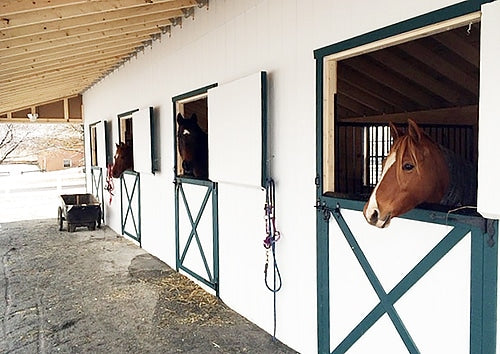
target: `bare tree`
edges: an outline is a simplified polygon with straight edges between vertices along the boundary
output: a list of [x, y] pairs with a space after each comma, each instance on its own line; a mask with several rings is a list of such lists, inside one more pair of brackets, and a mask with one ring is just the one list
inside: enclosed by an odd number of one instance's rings
[[20, 133], [16, 132], [13, 124], [0, 124], [0, 164], [11, 154], [17, 149], [29, 134], [28, 132], [24, 132]]

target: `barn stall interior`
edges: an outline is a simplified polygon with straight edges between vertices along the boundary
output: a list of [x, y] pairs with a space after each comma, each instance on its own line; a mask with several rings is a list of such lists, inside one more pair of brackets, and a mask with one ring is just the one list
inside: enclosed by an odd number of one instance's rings
[[[477, 141], [479, 105], [479, 47], [480, 22], [471, 22], [459, 27], [395, 45], [336, 61], [337, 79], [337, 91], [334, 98], [336, 104], [334, 121], [336, 142], [333, 164], [335, 179], [329, 190], [352, 197], [358, 196], [365, 200], [381, 174], [383, 160], [391, 145], [388, 122], [406, 126], [408, 118], [413, 119], [435, 141], [454, 152], [477, 168]], [[330, 170], [328, 165], [324, 170]]]
[[[56, 3], [10, 2], [3, 5], [2, 38], [0, 119], [25, 118], [39, 106], [67, 100], [81, 93], [86, 132], [88, 189], [100, 197], [104, 222], [165, 262], [194, 279], [234, 309], [272, 334], [276, 315], [276, 337], [299, 352], [366, 352], [366, 348], [398, 352], [445, 352], [453, 345], [453, 352], [489, 352], [496, 346], [496, 257], [500, 193], [493, 180], [497, 173], [491, 148], [498, 145], [491, 132], [498, 131], [495, 113], [498, 43], [492, 39], [499, 16], [498, 1], [438, 1], [407, 4], [391, 0], [363, 3], [300, 0], [289, 2], [260, 0], [228, 1], [160, 0], [151, 2], [119, 1], [117, 6], [105, 1], [83, 2], [61, 0]], [[367, 224], [360, 210], [380, 175], [381, 163], [390, 145], [387, 125], [390, 120], [403, 127], [411, 117], [432, 137], [472, 162], [478, 174], [477, 208], [481, 216], [448, 215], [435, 206], [421, 207], [395, 220], [383, 231]], [[263, 207], [266, 199], [265, 180], [272, 175], [276, 182], [277, 223], [283, 236], [276, 249], [284, 284], [273, 307], [273, 294], [265, 287], [262, 270], [265, 264]], [[189, 118], [195, 113], [202, 130], [208, 134], [208, 178], [185, 177], [178, 148], [176, 114]], [[105, 177], [117, 143], [127, 140], [133, 144], [134, 168], [116, 179]], [[64, 108], [60, 120], [71, 119]]]
[[[379, 231], [363, 224], [362, 206], [383, 174], [383, 162], [392, 144], [388, 122], [405, 125], [409, 118], [418, 123], [432, 139], [468, 162], [473, 176], [468, 182], [477, 190], [479, 128], [486, 119], [479, 114], [480, 44], [486, 33], [479, 13], [450, 17], [439, 11], [433, 14], [442, 20], [418, 26], [410, 21], [320, 49], [315, 52], [318, 60], [318, 101], [326, 102], [318, 111], [318, 124], [323, 130], [317, 145], [324, 148], [318, 166], [319, 184], [317, 208], [324, 213], [318, 213], [318, 256], [324, 263], [318, 266], [318, 290], [328, 288], [323, 295], [318, 294], [319, 307], [329, 310], [317, 313], [324, 329], [323, 351], [344, 352], [348, 350], [365, 351], [372, 346], [374, 332], [386, 337], [385, 350], [397, 352], [406, 350], [414, 352], [439, 350], [439, 340], [431, 334], [438, 329], [422, 320], [423, 308], [434, 309], [440, 305], [440, 317], [450, 320], [450, 333], [462, 333], [462, 340], [454, 342], [454, 352], [476, 352], [482, 345], [478, 339], [486, 328], [495, 332], [496, 320], [475, 317], [474, 312], [495, 313], [491, 302], [478, 300], [478, 293], [494, 295], [496, 284], [486, 283], [496, 279], [497, 252], [494, 239], [498, 237], [496, 221], [482, 218], [476, 211], [478, 204], [474, 195], [469, 205], [424, 205], [387, 227], [393, 229], [391, 235], [382, 241]], [[458, 270], [462, 278], [449, 277], [452, 268]], [[449, 302], [447, 294], [462, 294]], [[472, 217], [454, 216], [463, 210]], [[493, 264], [491, 271], [484, 271], [484, 264]], [[482, 331], [477, 331], [476, 320], [480, 320]], [[419, 233], [420, 227], [427, 228], [426, 235]], [[426, 23], [425, 16], [414, 21]], [[404, 247], [396, 237], [404, 237]], [[436, 285], [446, 284], [446, 291]]]

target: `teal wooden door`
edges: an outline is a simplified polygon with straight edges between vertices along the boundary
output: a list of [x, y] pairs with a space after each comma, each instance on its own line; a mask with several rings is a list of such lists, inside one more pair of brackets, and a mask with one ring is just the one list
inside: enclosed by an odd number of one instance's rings
[[122, 234], [130, 237], [141, 244], [141, 209], [140, 186], [140, 173], [128, 170], [125, 170], [120, 177], [121, 213], [121, 222]]
[[92, 166], [91, 169], [91, 193], [99, 200], [101, 207], [101, 217], [103, 222], [105, 220], [104, 211], [103, 193], [104, 189], [103, 180], [103, 169], [100, 167], [96, 166]]
[[181, 177], [177, 177], [175, 183], [175, 198], [176, 266], [177, 270], [182, 270], [209, 287], [215, 290], [217, 296], [219, 289], [219, 258], [218, 235], [218, 208], [217, 183], [207, 180], [203, 180]]
[[[391, 225], [386, 231], [373, 228], [374, 233], [367, 232], [361, 212], [363, 204], [359, 202], [332, 198], [323, 198], [318, 208], [317, 218], [318, 232], [317, 238], [318, 266], [318, 352], [323, 353], [363, 353], [369, 348], [375, 352], [395, 352], [426, 353], [431, 352], [494, 353], [496, 346], [496, 303], [498, 222], [477, 217], [472, 217], [421, 210], [414, 210], [405, 216], [409, 220], [401, 220], [401, 227]], [[408, 235], [420, 227], [423, 234], [415, 238]], [[432, 229], [435, 235], [428, 234]]]

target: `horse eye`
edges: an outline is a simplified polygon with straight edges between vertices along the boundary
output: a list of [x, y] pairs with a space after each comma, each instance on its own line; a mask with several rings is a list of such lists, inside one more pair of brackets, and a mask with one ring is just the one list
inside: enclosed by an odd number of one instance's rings
[[403, 166], [403, 170], [407, 171], [411, 171], [414, 167], [414, 165], [410, 163], [404, 163]]

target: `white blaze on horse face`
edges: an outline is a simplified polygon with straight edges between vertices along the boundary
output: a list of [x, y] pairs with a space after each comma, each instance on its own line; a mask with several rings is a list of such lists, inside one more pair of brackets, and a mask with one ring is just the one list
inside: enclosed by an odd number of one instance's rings
[[376, 194], [379, 186], [390, 167], [395, 163], [396, 159], [396, 155], [393, 151], [387, 156], [381, 176], [370, 197], [365, 212], [365, 217], [369, 223], [375, 212], [377, 213], [377, 221], [372, 224], [378, 227], [383, 227], [388, 225], [388, 220], [384, 219], [379, 219], [380, 215], [379, 207], [378, 206]]
[[189, 130], [185, 129], [184, 128], [182, 134], [185, 135], [190, 135], [191, 134]]

